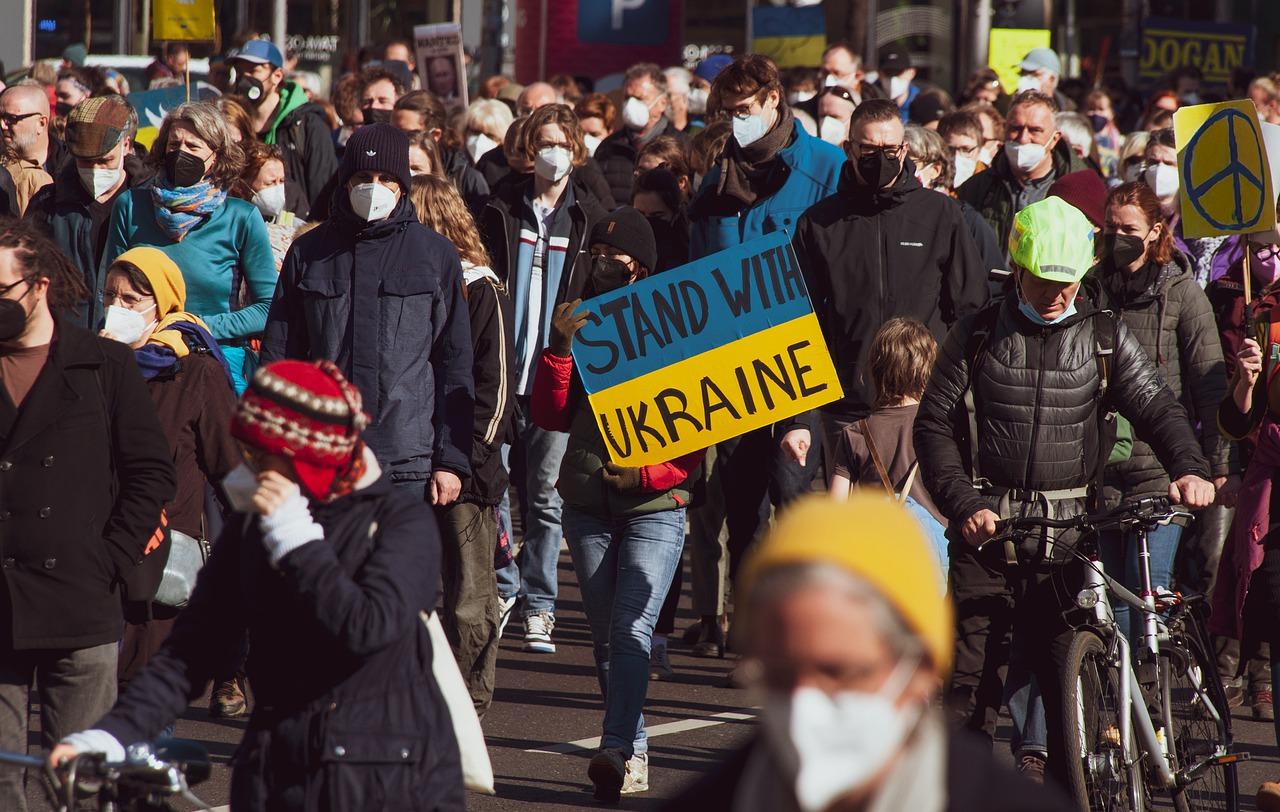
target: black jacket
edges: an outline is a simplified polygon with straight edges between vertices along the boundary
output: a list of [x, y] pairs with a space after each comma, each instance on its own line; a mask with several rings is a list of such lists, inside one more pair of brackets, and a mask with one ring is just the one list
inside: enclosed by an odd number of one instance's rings
[[503, 443], [510, 441], [517, 374], [514, 354], [512, 304], [505, 290], [487, 276], [467, 285], [467, 298], [474, 355], [475, 413], [471, 455], [472, 478], [460, 496], [461, 500], [489, 506], [497, 506], [508, 489], [509, 475], [501, 460], [500, 449]]
[[[986, 342], [973, 386], [976, 405], [980, 475], [997, 487], [1045, 491], [1080, 487], [1094, 483], [1099, 443], [1097, 413], [1100, 384], [1096, 353], [1096, 309], [1086, 300], [1077, 299], [1077, 314], [1050, 328], [1036, 325], [1020, 312], [1014, 297], [994, 305], [1000, 309]], [[969, 353], [975, 314], [957, 322], [944, 341], [915, 421], [914, 442], [924, 483], [939, 509], [955, 526], [982, 508], [994, 509], [994, 502], [973, 487], [964, 395], [970, 384]], [[1117, 320], [1107, 399], [1152, 446], [1173, 479], [1192, 473], [1208, 479], [1210, 472], [1185, 411], [1123, 321]]]
[[813, 205], [798, 222], [794, 244], [814, 306], [845, 393], [843, 400], [827, 408], [856, 418], [868, 415], [875, 398], [866, 365], [872, 337], [885, 321], [894, 317], [912, 317], [925, 323], [939, 340], [959, 318], [978, 309], [987, 299], [987, 274], [957, 204], [945, 196], [922, 188], [914, 176], [914, 165], [907, 159], [897, 181], [885, 190], [873, 190], [857, 181], [846, 162], [837, 193]]
[[[613, 200], [619, 204], [630, 204], [638, 151], [630, 131], [624, 127], [605, 138], [597, 148], [594, 158], [606, 180]], [[651, 134], [652, 139], [664, 135], [674, 135], [683, 142], [685, 137], [672, 126], [669, 120], [664, 117], [656, 124], [657, 131]]]
[[468, 476], [473, 415], [472, 344], [462, 289], [461, 266], [456, 250], [447, 240], [418, 222], [410, 199], [403, 197], [387, 219], [368, 223], [354, 215], [346, 195], [335, 195], [335, 211], [326, 222], [295, 240], [286, 256], [268, 317], [262, 349], [263, 363], [284, 358], [333, 360], [361, 391], [364, 409], [372, 418], [364, 438], [392, 479], [424, 480], [437, 468]]
[[[574, 170], [572, 180], [577, 196], [590, 195], [605, 211], [611, 211], [619, 204], [612, 196], [607, 182], [594, 158], [588, 158], [583, 165]], [[481, 157], [481, 161], [476, 167], [481, 170], [488, 181], [491, 193], [496, 194], [505, 186], [517, 184], [530, 176], [516, 173], [511, 170], [501, 149], [495, 148]], [[629, 198], [621, 203], [629, 203]]]
[[385, 478], [328, 505], [311, 504], [312, 515], [325, 535], [288, 553], [275, 569], [269, 565], [256, 516], [233, 515], [200, 575], [190, 602], [177, 619], [167, 642], [96, 727], [107, 731], [124, 744], [152, 739], [206, 689], [211, 679], [236, 664], [246, 634], [250, 647], [245, 669], [255, 695], [253, 715], [233, 761], [231, 805], [238, 810], [464, 809], [462, 779], [451, 721], [432, 674], [432, 645], [419, 613], [434, 610], [439, 591], [441, 541], [430, 507], [393, 489]]
[[461, 149], [449, 149], [441, 146], [440, 150], [444, 172], [454, 184], [473, 216], [479, 215], [490, 194], [490, 187], [485, 178], [472, 163], [466, 151]]
[[0, 632], [18, 649], [74, 649], [116, 642], [123, 630], [118, 587], [134, 576], [146, 545], [159, 524], [162, 507], [174, 496], [175, 482], [171, 454], [147, 388], [128, 347], [60, 320], [47, 363], [18, 412], [5, 395], [0, 395], [0, 599]]
[[337, 173], [339, 166], [330, 129], [322, 107], [314, 103], [307, 103], [288, 113], [276, 128], [276, 142], [284, 156], [286, 177], [300, 185], [311, 209], [315, 209], [318, 201], [327, 184]]

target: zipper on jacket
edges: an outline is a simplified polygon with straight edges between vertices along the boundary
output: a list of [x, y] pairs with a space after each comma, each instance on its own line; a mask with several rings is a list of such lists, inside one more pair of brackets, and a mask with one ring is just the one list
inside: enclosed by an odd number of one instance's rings
[[1038, 331], [1038, 338], [1040, 345], [1037, 381], [1028, 451], [1026, 468], [1024, 476], [1024, 487], [1031, 488], [1034, 452], [1038, 430], [1043, 387], [1043, 381], [1045, 361], [1045, 352], [1047, 345], [1046, 330], [1042, 328]]

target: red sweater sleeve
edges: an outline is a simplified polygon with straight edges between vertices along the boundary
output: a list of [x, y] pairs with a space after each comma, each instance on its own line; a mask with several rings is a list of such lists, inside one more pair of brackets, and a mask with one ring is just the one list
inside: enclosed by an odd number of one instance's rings
[[568, 432], [572, 421], [569, 398], [573, 367], [572, 357], [560, 357], [546, 348], [538, 359], [531, 396], [531, 418], [537, 426], [547, 431]]
[[646, 490], [657, 492], [664, 492], [680, 484], [700, 465], [705, 454], [705, 448], [663, 463], [641, 467], [642, 487]]

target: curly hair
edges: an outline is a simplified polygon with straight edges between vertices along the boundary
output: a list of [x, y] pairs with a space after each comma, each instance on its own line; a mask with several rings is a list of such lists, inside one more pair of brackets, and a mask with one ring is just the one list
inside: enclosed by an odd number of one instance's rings
[[47, 300], [49, 308], [54, 314], [63, 314], [72, 311], [79, 305], [88, 300], [90, 293], [85, 285], [83, 274], [56, 245], [27, 222], [8, 218], [0, 220], [0, 250], [6, 249], [13, 250], [16, 266], [22, 279], [30, 283], [46, 278], [49, 282]]
[[409, 195], [420, 222], [448, 239], [457, 249], [460, 257], [476, 266], [488, 266], [490, 260], [481, 239], [473, 217], [453, 183], [447, 178], [432, 174], [415, 176], [412, 181]]

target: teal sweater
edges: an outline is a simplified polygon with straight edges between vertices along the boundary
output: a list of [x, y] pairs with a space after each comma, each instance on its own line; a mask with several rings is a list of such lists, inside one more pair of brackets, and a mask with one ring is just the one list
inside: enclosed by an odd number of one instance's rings
[[[156, 223], [149, 184], [127, 191], [118, 197], [110, 219], [104, 256], [109, 262], [134, 246], [154, 246], [164, 251], [181, 269], [187, 289], [186, 310], [202, 318], [227, 355], [239, 392], [243, 387], [246, 340], [261, 335], [278, 278], [265, 223], [253, 204], [229, 196], [207, 221], [192, 229], [181, 242], [172, 242]], [[241, 303], [242, 284], [248, 292]]]

